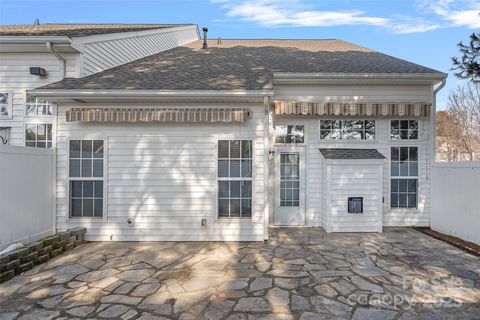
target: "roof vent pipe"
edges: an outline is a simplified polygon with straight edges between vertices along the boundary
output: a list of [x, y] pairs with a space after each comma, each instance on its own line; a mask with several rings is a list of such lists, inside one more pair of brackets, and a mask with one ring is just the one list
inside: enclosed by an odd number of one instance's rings
[[36, 26], [40, 25], [39, 17], [38, 19], [37, 17], [34, 21], [33, 25]]
[[206, 49], [208, 48], [207, 41], [207, 35], [208, 29], [207, 27], [203, 27], [202, 29], [204, 34], [203, 40], [204, 40], [203, 44], [202, 49]]

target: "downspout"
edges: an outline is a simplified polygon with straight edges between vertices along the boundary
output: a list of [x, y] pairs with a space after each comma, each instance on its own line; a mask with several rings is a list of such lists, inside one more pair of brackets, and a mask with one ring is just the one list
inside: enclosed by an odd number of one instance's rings
[[431, 158], [433, 162], [432, 165], [436, 160], [436, 97], [438, 92], [442, 89], [443, 89], [446, 84], [446, 78], [443, 78], [440, 84], [434, 89], [433, 94], [433, 104], [431, 118], [431, 132], [433, 136], [433, 140], [432, 145], [433, 143], [432, 150], [432, 156]]
[[49, 41], [47, 41], [46, 44], [47, 49], [60, 61], [62, 70], [62, 80], [65, 78], [66, 74], [66, 62], [64, 58], [53, 48], [53, 44]]
[[264, 241], [268, 241], [269, 237], [269, 232], [270, 200], [270, 161], [269, 157], [270, 151], [270, 127], [271, 121], [270, 117], [271, 107], [271, 102], [269, 97], [265, 95], [264, 100], [264, 169], [264, 232]]

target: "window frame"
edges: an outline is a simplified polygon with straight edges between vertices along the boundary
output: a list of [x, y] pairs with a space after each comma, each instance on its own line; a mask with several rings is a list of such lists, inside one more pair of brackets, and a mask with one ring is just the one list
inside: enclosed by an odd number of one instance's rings
[[[36, 100], [35, 104], [37, 113], [35, 114], [30, 114], [26, 111], [28, 111], [28, 106], [32, 104], [33, 103], [29, 102], [29, 98], [28, 96], [26, 97], [24, 113], [25, 117], [30, 118], [50, 118], [54, 116], [55, 114], [56, 104], [52, 103], [51, 102], [50, 104], [48, 100], [44, 100], [47, 102], [43, 103], [38, 103], [39, 98], [32, 98]], [[40, 105], [51, 106], [52, 113], [50, 114], [38, 114], [38, 106]]]
[[[419, 212], [419, 201], [420, 179], [420, 159], [420, 147], [417, 145], [403, 144], [399, 144], [393, 145], [389, 145], [390, 153], [388, 168], [389, 179], [388, 188], [388, 207], [390, 211], [399, 212]], [[408, 148], [408, 154], [411, 148], [417, 148], [417, 175], [413, 176], [408, 175], [404, 176], [401, 175], [395, 176], [392, 175], [392, 148], [399, 148], [399, 156], [402, 148]], [[415, 207], [392, 207], [392, 179], [399, 180], [416, 180], [416, 200]], [[407, 164], [411, 161], [407, 160]], [[401, 192], [397, 191], [396, 193], [398, 194]], [[407, 199], [407, 206], [408, 204], [408, 197]], [[407, 193], [408, 195], [408, 188]], [[410, 171], [410, 169], [407, 170]]]
[[[300, 124], [296, 123], [295, 124], [291, 123], [274, 123], [273, 127], [274, 135], [273, 139], [275, 145], [296, 146], [296, 145], [301, 146], [306, 144], [306, 139], [307, 125], [303, 123]], [[287, 127], [287, 133], [288, 131], [288, 127], [303, 127], [303, 142], [277, 142], [276, 127], [278, 126], [283, 126]]]
[[[420, 133], [421, 131], [421, 127], [420, 129], [421, 122], [419, 119], [413, 118], [404, 118], [402, 119], [390, 119], [389, 122], [389, 140], [394, 142], [396, 143], [402, 141], [409, 143], [420, 141], [421, 141]], [[417, 137], [416, 139], [412, 138], [412, 139], [409, 138], [405, 139], [401, 138], [401, 134], [400, 133], [403, 129], [400, 129], [401, 125], [401, 121], [408, 121], [410, 125], [410, 121], [416, 121], [417, 123]], [[400, 137], [399, 139], [393, 138], [392, 131], [392, 126], [393, 128], [392, 122], [394, 121], [399, 121], [399, 132]], [[410, 127], [410, 126], [408, 126], [407, 131], [407, 133]], [[405, 130], [404, 128], [403, 131]]]
[[[345, 142], [366, 143], [373, 143], [378, 141], [377, 130], [378, 123], [377, 122], [378, 119], [373, 118], [371, 119], [362, 117], [360, 118], [334, 118], [329, 117], [325, 118], [319, 119], [318, 124], [318, 141], [321, 143], [329, 142], [332, 143], [341, 142], [341, 143]], [[374, 139], [344, 139], [343, 137], [340, 139], [322, 139], [321, 135], [322, 133], [322, 124], [321, 126], [322, 121], [341, 121], [342, 127], [343, 130], [343, 122], [348, 121], [363, 121], [363, 132], [366, 133], [365, 124], [366, 121], [374, 121]], [[330, 133], [332, 130], [330, 128]]]
[[[50, 149], [54, 148], [54, 127], [53, 123], [49, 122], [25, 122], [24, 124], [24, 128], [23, 132], [24, 136], [24, 146], [27, 147], [34, 148]], [[27, 126], [31, 126], [33, 125], [37, 126], [36, 127], [36, 132], [39, 132], [38, 131], [38, 126], [40, 125], [51, 126], [51, 139], [40, 140], [41, 141], [45, 141], [46, 145], [44, 148], [42, 147], [38, 147], [37, 144], [39, 140], [37, 139], [33, 140], [27, 139], [27, 133], [26, 135], [27, 127]], [[27, 146], [27, 141], [33, 141], [35, 142], [35, 146]], [[47, 148], [48, 142], [50, 142], [51, 146]], [[38, 136], [39, 135], [35, 132], [36, 136]], [[46, 133], [47, 137], [49, 136]]]
[[[108, 164], [108, 137], [69, 137], [67, 141], [66, 177], [66, 190], [65, 199], [67, 199], [66, 204], [66, 222], [80, 222], [85, 221], [108, 222], [108, 214], [107, 210], [108, 206], [108, 180], [107, 176]], [[70, 140], [86, 140], [90, 141], [97, 140], [102, 140], [104, 149], [103, 158], [103, 177], [70, 177]], [[103, 198], [102, 217], [89, 216], [73, 217], [71, 215], [71, 200], [70, 193], [71, 195], [70, 181], [103, 181]]]
[[0, 120], [12, 120], [13, 118], [13, 98], [14, 92], [11, 90], [0, 90], [1, 94], [2, 93], [8, 94], [8, 97], [6, 105], [7, 111], [7, 115], [4, 115], [0, 114]]
[[[254, 209], [254, 205], [256, 202], [255, 185], [256, 185], [254, 177], [256, 172], [255, 159], [255, 139], [251, 137], [230, 137], [221, 136], [216, 138], [215, 145], [215, 161], [216, 171], [215, 194], [215, 216], [214, 220], [221, 223], [229, 223], [233, 222], [248, 223], [255, 223]], [[252, 158], [251, 159], [252, 164], [251, 173], [251, 177], [219, 177], [219, 167], [218, 163], [220, 159], [218, 149], [219, 141], [236, 141], [234, 140], [242, 141], [244, 140], [251, 141]], [[241, 217], [243, 216], [235, 217], [224, 217], [220, 216], [219, 211], [219, 192], [220, 194], [219, 185], [219, 181], [251, 181], [251, 216], [247, 217]]]

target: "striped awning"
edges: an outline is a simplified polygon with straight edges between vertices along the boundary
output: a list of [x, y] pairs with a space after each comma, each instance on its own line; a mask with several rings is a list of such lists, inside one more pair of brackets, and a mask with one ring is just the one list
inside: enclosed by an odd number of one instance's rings
[[118, 123], [134, 123], [139, 122], [148, 123], [155, 122], [188, 123], [230, 123], [235, 122], [239, 123], [247, 121], [250, 117], [250, 111], [246, 108], [73, 108], [66, 112], [66, 122], [79, 122]]
[[429, 116], [431, 105], [430, 103], [362, 103], [354, 102], [350, 103], [324, 102], [306, 102], [284, 101], [274, 101], [275, 111], [275, 115], [303, 115], [356, 116], [390, 116], [409, 117], [407, 116], [424, 117]]

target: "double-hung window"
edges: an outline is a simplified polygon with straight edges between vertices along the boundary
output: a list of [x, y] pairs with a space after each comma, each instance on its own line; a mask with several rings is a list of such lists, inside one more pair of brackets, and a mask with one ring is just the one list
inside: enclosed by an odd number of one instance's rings
[[89, 217], [102, 218], [103, 214], [104, 184], [104, 140], [70, 140], [69, 143], [69, 204], [69, 214], [71, 218]]
[[391, 208], [416, 208], [418, 199], [418, 147], [399, 146], [399, 147], [391, 147], [391, 192], [390, 196]]
[[43, 148], [52, 148], [52, 142], [53, 104], [47, 101], [36, 98], [27, 98], [27, 102], [25, 106], [25, 146]]
[[250, 218], [252, 215], [252, 163], [253, 153], [251, 140], [218, 140], [218, 214], [219, 218]]

